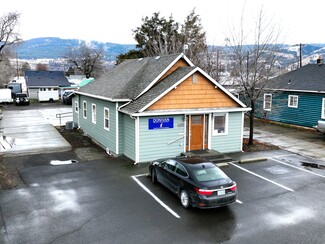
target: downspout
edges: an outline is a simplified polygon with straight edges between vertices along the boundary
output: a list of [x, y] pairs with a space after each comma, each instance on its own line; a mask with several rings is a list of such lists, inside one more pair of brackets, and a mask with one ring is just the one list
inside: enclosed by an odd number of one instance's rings
[[131, 119], [133, 119], [135, 122], [135, 160], [134, 165], [138, 164], [139, 162], [139, 117], [135, 117], [131, 115], [129, 115]]
[[78, 128], [80, 128], [81, 127], [80, 122], [80, 95], [78, 95], [78, 115], [77, 113], [78, 119]]
[[118, 106], [118, 102], [116, 102], [116, 153], [118, 156], [119, 152], [119, 115]]

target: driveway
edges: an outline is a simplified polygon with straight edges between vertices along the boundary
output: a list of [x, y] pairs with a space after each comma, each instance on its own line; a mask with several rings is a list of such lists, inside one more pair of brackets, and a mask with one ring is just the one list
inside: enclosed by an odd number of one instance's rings
[[[254, 139], [258, 140], [262, 142], [272, 144], [278, 146], [282, 149], [301, 155], [308, 157], [314, 158], [325, 162], [325, 143], [324, 136], [315, 130], [310, 128], [301, 128], [287, 127], [264, 123], [256, 119], [254, 130]], [[248, 137], [249, 131], [248, 123], [245, 123], [244, 137]]]
[[[45, 153], [63, 151], [67, 151], [71, 149], [70, 145], [60, 134], [55, 128], [54, 126], [60, 125], [65, 125], [66, 121], [72, 120], [72, 110], [71, 106], [56, 106], [56, 104], [40, 104], [21, 107], [17, 107], [13, 105], [8, 106], [2, 110], [1, 131], [3, 136], [0, 139], [0, 153], [3, 155], [11, 155]], [[65, 114], [71, 112], [71, 117], [64, 117], [60, 122], [60, 118], [56, 118], [56, 114], [64, 113]]]

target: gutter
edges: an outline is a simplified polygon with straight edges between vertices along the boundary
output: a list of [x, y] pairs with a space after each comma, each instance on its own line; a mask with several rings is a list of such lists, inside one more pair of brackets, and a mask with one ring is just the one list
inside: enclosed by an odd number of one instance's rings
[[[251, 111], [251, 108], [224, 108], [222, 109], [212, 109], [192, 110], [177, 110], [173, 111], [167, 110], [162, 110], [158, 111], [148, 112], [136, 113], [138, 112], [132, 113], [127, 112], [119, 109], [119, 111], [125, 114], [127, 114], [134, 117], [151, 116], [166, 115], [174, 115], [181, 114], [192, 115], [206, 113], [204, 114], [211, 113], [215, 113], [234, 112], [246, 112]], [[122, 107], [121, 105], [120, 109]]]

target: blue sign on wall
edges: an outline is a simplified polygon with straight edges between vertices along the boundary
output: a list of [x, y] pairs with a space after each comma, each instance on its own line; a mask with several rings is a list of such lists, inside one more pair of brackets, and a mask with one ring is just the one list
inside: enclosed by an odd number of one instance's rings
[[149, 130], [157, 129], [161, 129], [174, 128], [174, 118], [170, 117], [171, 118], [152, 118], [148, 119], [148, 124]]

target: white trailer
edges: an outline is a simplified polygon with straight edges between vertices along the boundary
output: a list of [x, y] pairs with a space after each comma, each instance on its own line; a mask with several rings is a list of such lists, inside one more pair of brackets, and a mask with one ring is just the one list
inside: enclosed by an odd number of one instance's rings
[[39, 102], [51, 102], [58, 101], [59, 99], [59, 94], [58, 90], [54, 90], [56, 91], [39, 91], [38, 94], [38, 98]]
[[2, 89], [0, 89], [0, 103], [13, 103], [12, 95], [11, 90], [12, 89], [6, 88]]

